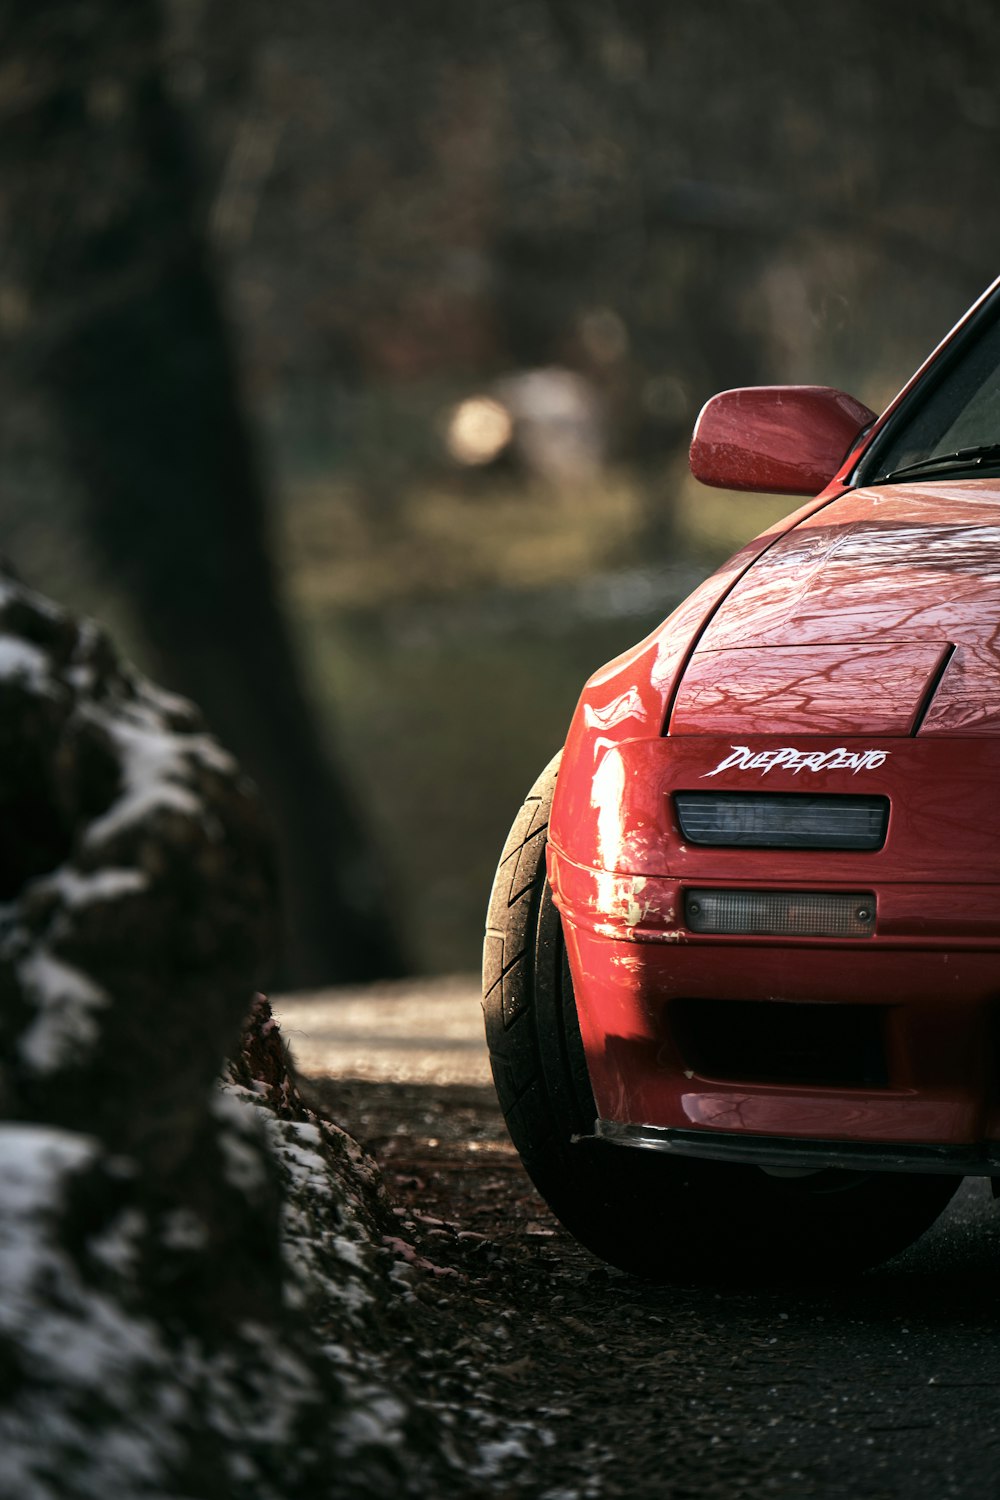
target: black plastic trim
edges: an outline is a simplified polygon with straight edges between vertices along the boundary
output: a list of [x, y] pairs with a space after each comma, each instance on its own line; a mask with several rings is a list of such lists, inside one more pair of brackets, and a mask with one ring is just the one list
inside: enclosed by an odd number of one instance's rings
[[749, 1135], [626, 1124], [597, 1119], [593, 1138], [617, 1146], [651, 1150], [674, 1156], [778, 1168], [817, 1170], [832, 1168], [855, 1171], [925, 1173], [991, 1177], [1000, 1177], [1000, 1142], [987, 1142], [978, 1146], [944, 1146], [931, 1144], [850, 1142]]

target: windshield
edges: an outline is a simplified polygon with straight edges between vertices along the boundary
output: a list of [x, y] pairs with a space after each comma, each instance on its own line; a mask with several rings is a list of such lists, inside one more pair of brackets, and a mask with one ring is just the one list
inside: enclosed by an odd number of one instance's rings
[[[887, 434], [887, 440], [865, 467], [865, 483], [874, 483], [882, 476], [918, 462], [967, 450], [1000, 444], [1000, 325], [994, 305], [993, 315], [981, 319], [979, 336], [966, 341], [939, 380], [927, 382], [928, 391], [908, 416], [904, 412]], [[993, 460], [1000, 467], [1000, 458]]]

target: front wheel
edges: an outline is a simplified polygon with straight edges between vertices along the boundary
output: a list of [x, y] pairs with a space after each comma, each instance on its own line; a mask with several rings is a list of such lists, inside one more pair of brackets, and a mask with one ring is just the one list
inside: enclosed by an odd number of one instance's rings
[[532, 1180], [556, 1216], [588, 1248], [618, 1268], [653, 1278], [812, 1278], [860, 1271], [902, 1250], [928, 1228], [951, 1198], [961, 1179], [925, 1175], [828, 1171], [792, 1178], [770, 1176], [757, 1167], [671, 1158], [655, 1152], [591, 1140], [596, 1118], [560, 920], [546, 876], [545, 855], [549, 812], [560, 760], [557, 755], [531, 789], [508, 836], [492, 888], [484, 949], [483, 984], [486, 1032], [495, 1085], [510, 1135]]

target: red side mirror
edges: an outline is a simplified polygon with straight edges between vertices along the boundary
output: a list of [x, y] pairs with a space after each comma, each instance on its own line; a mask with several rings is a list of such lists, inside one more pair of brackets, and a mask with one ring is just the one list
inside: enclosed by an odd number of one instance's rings
[[839, 470], [860, 432], [874, 420], [876, 414], [849, 394], [827, 387], [799, 386], [767, 386], [728, 390], [710, 399], [699, 414], [690, 449], [690, 467], [695, 477], [705, 484], [728, 489], [814, 496], [827, 486]]

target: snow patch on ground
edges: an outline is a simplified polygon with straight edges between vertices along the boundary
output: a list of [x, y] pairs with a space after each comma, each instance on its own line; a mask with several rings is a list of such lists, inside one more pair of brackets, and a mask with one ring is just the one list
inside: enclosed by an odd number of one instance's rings
[[229, 1184], [242, 1194], [253, 1195], [263, 1187], [266, 1179], [261, 1152], [261, 1135], [258, 1117], [247, 1111], [232, 1089], [219, 1087], [212, 1095], [211, 1110], [216, 1120], [225, 1127], [217, 1134], [223, 1157], [224, 1173]]
[[99, 847], [123, 830], [149, 818], [153, 813], [166, 809], [190, 816], [200, 812], [200, 801], [183, 783], [186, 776], [186, 754], [192, 749], [192, 737], [165, 733], [157, 715], [143, 704], [135, 704], [130, 707], [131, 722], [125, 722], [120, 712], [115, 718], [94, 710], [91, 715], [100, 723], [116, 746], [122, 766], [122, 790], [107, 812], [93, 821], [85, 834], [85, 843], [92, 848]]
[[[269, 1146], [283, 1179], [283, 1244], [290, 1275], [286, 1294], [291, 1305], [336, 1308], [342, 1318], [355, 1323], [374, 1303], [373, 1287], [378, 1278], [372, 1232], [360, 1195], [353, 1195], [344, 1174], [335, 1170], [336, 1134], [328, 1124], [279, 1119], [268, 1112], [265, 1116]], [[336, 1180], [338, 1192], [334, 1197], [332, 1185]]]
[[20, 1038], [19, 1051], [23, 1062], [38, 1075], [57, 1071], [90, 1050], [98, 1039], [99, 1029], [94, 1013], [108, 1005], [108, 996], [82, 972], [38, 946], [16, 964], [18, 976], [27, 998], [37, 1010], [37, 1017]]
[[55, 894], [72, 909], [115, 900], [147, 890], [149, 882], [146, 874], [136, 869], [108, 867], [84, 874], [64, 865], [52, 874], [32, 883], [32, 894]]
[[25, 679], [35, 691], [46, 693], [52, 686], [48, 660], [44, 652], [38, 647], [18, 637], [0, 632], [0, 679]]
[[[150, 1225], [134, 1208], [125, 1208], [86, 1247], [86, 1257], [106, 1274], [100, 1286], [84, 1278], [78, 1259], [62, 1243], [67, 1209], [81, 1176], [103, 1166], [101, 1146], [90, 1139], [46, 1126], [0, 1123], [0, 1346], [14, 1350], [25, 1376], [0, 1408], [0, 1494], [43, 1500], [107, 1496], [176, 1496], [176, 1476], [183, 1471], [191, 1432], [203, 1432], [229, 1479], [224, 1492], [261, 1500], [282, 1500], [283, 1484], [275, 1481], [275, 1455], [287, 1450], [287, 1474], [294, 1473], [310, 1423], [343, 1423], [334, 1444], [344, 1455], [377, 1446], [396, 1449], [402, 1440], [403, 1405], [355, 1366], [340, 1382], [351, 1395], [341, 1412], [330, 1407], [329, 1390], [294, 1346], [276, 1338], [276, 1327], [246, 1321], [226, 1347], [209, 1349], [191, 1334], [173, 1343], [162, 1325], [130, 1309], [137, 1260]], [[227, 1100], [226, 1113], [249, 1113], [239, 1100]]]
[[164, 720], [184, 714], [190, 717], [191, 705], [144, 683], [141, 697], [116, 705], [113, 715], [94, 705], [84, 711], [109, 737], [118, 753], [122, 769], [122, 787], [112, 806], [91, 824], [84, 839], [89, 848], [98, 848], [124, 830], [162, 810], [172, 810], [189, 817], [203, 812], [200, 800], [185, 783], [189, 782], [192, 764], [228, 778], [237, 773], [236, 761], [207, 734], [176, 733], [164, 727]]
[[[87, 1452], [108, 1493], [135, 1493], [161, 1476], [176, 1444], [162, 1413], [143, 1412], [139, 1392], [149, 1372], [168, 1357], [151, 1323], [126, 1313], [116, 1301], [83, 1282], [77, 1267], [59, 1243], [60, 1220], [72, 1179], [94, 1165], [100, 1150], [94, 1141], [48, 1126], [0, 1123], [0, 1264], [0, 1337], [15, 1348], [30, 1381], [23, 1382], [19, 1396], [0, 1408], [0, 1491], [41, 1500], [68, 1493], [51, 1467], [53, 1442], [60, 1452]], [[78, 1396], [92, 1392], [120, 1414], [106, 1441], [97, 1442]]]

